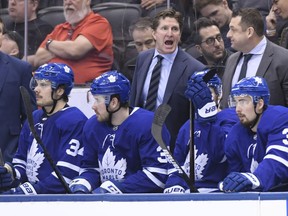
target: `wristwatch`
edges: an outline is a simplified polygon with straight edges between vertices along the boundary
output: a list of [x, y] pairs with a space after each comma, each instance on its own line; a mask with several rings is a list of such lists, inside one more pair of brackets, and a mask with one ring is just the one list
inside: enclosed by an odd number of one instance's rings
[[48, 39], [46, 43], [46, 49], [49, 50], [49, 46], [53, 40], [54, 39]]

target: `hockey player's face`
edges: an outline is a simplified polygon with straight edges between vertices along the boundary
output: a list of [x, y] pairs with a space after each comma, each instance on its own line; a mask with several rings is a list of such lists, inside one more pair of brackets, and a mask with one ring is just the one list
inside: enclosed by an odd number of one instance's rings
[[51, 86], [51, 82], [46, 80], [36, 80], [36, 85], [34, 90], [36, 95], [36, 99], [37, 105], [43, 107], [48, 108], [48, 107], [53, 105], [53, 101], [51, 96], [52, 90]]
[[234, 99], [235, 99], [236, 107], [236, 112], [238, 116], [241, 123], [246, 126], [250, 126], [254, 121], [256, 117], [256, 113], [255, 113], [253, 101], [251, 97], [249, 96], [235, 96]]
[[98, 121], [101, 122], [105, 122], [109, 120], [109, 114], [106, 109], [105, 98], [105, 96], [101, 95], [93, 95], [94, 100], [92, 108], [94, 111], [96, 115]]

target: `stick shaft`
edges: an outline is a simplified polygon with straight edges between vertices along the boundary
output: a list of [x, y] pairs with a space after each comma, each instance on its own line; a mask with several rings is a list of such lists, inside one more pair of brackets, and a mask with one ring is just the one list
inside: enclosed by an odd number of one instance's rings
[[170, 105], [165, 104], [161, 104], [157, 109], [155, 112], [154, 118], [151, 131], [154, 138], [162, 149], [167, 159], [174, 167], [183, 178], [189, 187], [190, 188], [190, 192], [198, 192], [191, 180], [182, 168], [175, 159], [167, 147], [162, 137], [162, 131], [166, 117], [167, 117], [171, 109]]

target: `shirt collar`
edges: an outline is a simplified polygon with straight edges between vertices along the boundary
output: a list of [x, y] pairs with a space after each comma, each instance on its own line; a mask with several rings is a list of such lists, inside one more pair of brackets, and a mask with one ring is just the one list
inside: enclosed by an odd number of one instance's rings
[[174, 51], [174, 52], [167, 54], [160, 54], [157, 50], [156, 48], [154, 54], [153, 59], [158, 57], [155, 57], [159, 55], [160, 55], [164, 57], [164, 59], [168, 61], [169, 63], [173, 63], [176, 56], [178, 52], [178, 45], [175, 50]]
[[267, 41], [266, 37], [262, 37], [264, 38], [256, 45], [258, 46], [256, 46], [248, 53], [253, 54], [260, 55], [264, 53], [267, 43]]

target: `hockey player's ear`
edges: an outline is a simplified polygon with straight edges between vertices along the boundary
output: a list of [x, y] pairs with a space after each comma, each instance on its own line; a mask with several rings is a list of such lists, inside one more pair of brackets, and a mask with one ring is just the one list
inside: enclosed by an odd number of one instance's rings
[[264, 111], [264, 106], [265, 104], [263, 99], [259, 99], [259, 100], [256, 106], [256, 112], [260, 114]]
[[114, 96], [112, 96], [110, 102], [110, 109], [113, 110], [117, 110], [118, 109], [120, 105], [120, 101], [118, 97]]
[[56, 95], [57, 99], [64, 95], [65, 91], [65, 89], [63, 87], [59, 86], [55, 92], [56, 92]]

